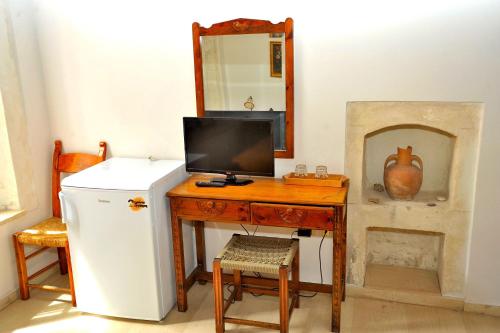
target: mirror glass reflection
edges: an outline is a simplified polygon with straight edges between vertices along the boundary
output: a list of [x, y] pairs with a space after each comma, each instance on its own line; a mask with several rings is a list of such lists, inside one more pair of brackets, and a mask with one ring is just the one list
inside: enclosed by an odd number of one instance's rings
[[201, 36], [201, 46], [205, 110], [205, 117], [238, 117], [274, 120], [274, 134], [275, 148], [280, 151], [285, 149], [285, 120], [286, 102], [285, 59], [284, 55], [285, 49], [284, 33], [263, 33], [257, 34]]

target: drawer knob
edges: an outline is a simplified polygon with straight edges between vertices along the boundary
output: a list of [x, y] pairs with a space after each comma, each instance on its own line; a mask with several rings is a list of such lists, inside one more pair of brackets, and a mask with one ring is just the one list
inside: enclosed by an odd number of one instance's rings
[[256, 220], [262, 221], [264, 218], [263, 216], [258, 214], [254, 214]]
[[222, 202], [217, 202], [209, 200], [207, 201], [197, 201], [198, 210], [199, 208], [203, 213], [216, 216], [217, 215], [221, 215], [225, 211], [227, 206], [226, 202], [220, 201]]
[[302, 222], [306, 217], [307, 216], [307, 212], [306, 210], [296, 209], [289, 207], [285, 208], [275, 208], [275, 211], [279, 218], [284, 222], [290, 224], [298, 224]]

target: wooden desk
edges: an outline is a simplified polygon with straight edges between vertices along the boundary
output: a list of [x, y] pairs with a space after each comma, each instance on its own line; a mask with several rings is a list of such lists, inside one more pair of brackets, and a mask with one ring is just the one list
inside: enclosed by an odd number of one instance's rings
[[[201, 180], [209, 180], [209, 176], [197, 175], [191, 177], [167, 193], [170, 199], [174, 257], [176, 274], [177, 301], [178, 311], [187, 311], [187, 290], [197, 281], [204, 283], [212, 279], [212, 275], [207, 270], [205, 257], [204, 221], [272, 226], [294, 228], [303, 228], [333, 231], [333, 277], [331, 285], [300, 282], [300, 290], [332, 293], [332, 317], [331, 328], [332, 332], [340, 332], [341, 301], [345, 298], [346, 216], [348, 183], [342, 188], [289, 185], [285, 185], [282, 180], [271, 178], [255, 178], [253, 184], [242, 186], [228, 186], [221, 188], [196, 187], [195, 182]], [[197, 266], [191, 274], [186, 278], [183, 248], [182, 219], [194, 221], [196, 242]], [[277, 287], [277, 280], [251, 277], [242, 277], [242, 284]], [[224, 275], [224, 282], [232, 281], [232, 275]]]

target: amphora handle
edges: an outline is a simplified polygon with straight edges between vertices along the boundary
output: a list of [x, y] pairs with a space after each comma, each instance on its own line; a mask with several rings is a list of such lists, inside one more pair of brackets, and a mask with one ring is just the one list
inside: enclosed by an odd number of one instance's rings
[[423, 162], [420, 157], [416, 155], [413, 155], [411, 156], [412, 162], [415, 161], [419, 164], [420, 169], [423, 171]]
[[384, 170], [386, 169], [389, 162], [393, 161], [397, 162], [398, 156], [397, 154], [392, 154], [388, 156], [385, 162], [384, 166]]

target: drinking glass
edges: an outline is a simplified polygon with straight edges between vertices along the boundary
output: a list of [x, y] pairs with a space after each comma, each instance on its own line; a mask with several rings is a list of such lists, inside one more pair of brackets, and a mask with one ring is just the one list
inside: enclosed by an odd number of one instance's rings
[[316, 166], [316, 170], [315, 177], [320, 179], [324, 179], [328, 178], [327, 167], [323, 165], [318, 165], [320, 166]]
[[298, 177], [306, 177], [307, 175], [307, 166], [304, 164], [297, 164], [295, 170], [295, 176]]

